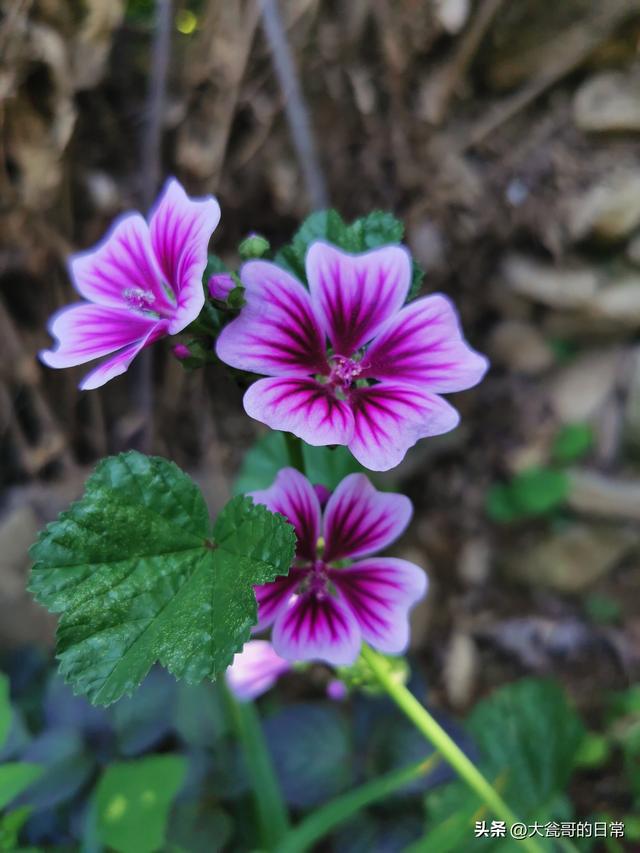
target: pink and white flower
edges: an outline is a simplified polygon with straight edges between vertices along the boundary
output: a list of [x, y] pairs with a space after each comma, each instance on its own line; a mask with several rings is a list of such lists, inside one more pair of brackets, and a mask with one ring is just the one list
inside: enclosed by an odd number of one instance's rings
[[219, 204], [213, 197], [191, 200], [177, 180], [169, 179], [147, 223], [140, 213], [130, 212], [119, 218], [101, 243], [94, 249], [75, 255], [70, 262], [70, 274], [76, 290], [86, 300], [64, 308], [51, 318], [49, 332], [57, 341], [55, 348], [40, 352], [40, 359], [50, 367], [61, 368], [79, 365], [105, 356], [110, 356], [81, 380], [80, 389], [97, 388], [126, 370], [140, 351], [162, 337], [178, 333], [197, 318], [204, 304], [203, 274], [207, 263], [207, 246], [220, 218]]
[[255, 698], [269, 690], [276, 682], [280, 676], [291, 669], [291, 664], [277, 655], [270, 642], [263, 640], [253, 640], [246, 643], [240, 652], [235, 655], [231, 666], [227, 669], [225, 676], [228, 686], [239, 700], [246, 701]]
[[317, 492], [307, 478], [291, 467], [280, 470], [271, 488], [251, 494], [255, 502], [263, 504], [271, 511], [281, 513], [294, 526], [298, 542], [295, 560], [287, 576], [255, 588], [260, 612], [257, 631], [273, 626], [271, 641], [276, 654], [287, 661], [321, 660], [334, 665], [349, 665], [357, 659], [363, 640], [385, 654], [400, 654], [406, 649], [409, 637], [408, 610], [426, 593], [427, 579], [422, 569], [403, 559], [372, 556], [396, 539], [408, 525], [412, 512], [411, 501], [405, 495], [378, 492], [364, 474], [353, 474], [344, 478], [329, 498], [323, 512]]
[[462, 335], [454, 306], [444, 295], [431, 295], [404, 305], [410, 287], [412, 266], [408, 251], [394, 244], [354, 256], [318, 240], [307, 251], [306, 267], [309, 289], [278, 265], [262, 260], [248, 261], [240, 271], [246, 303], [239, 316], [222, 331], [216, 346], [217, 356], [228, 365], [267, 376], [252, 384], [243, 397], [247, 414], [275, 429], [289, 431], [311, 445], [345, 444], [363, 465], [372, 470], [386, 470], [396, 466], [418, 439], [444, 433], [456, 427], [460, 416], [439, 394], [467, 389], [478, 383], [487, 369], [487, 360], [468, 346]]

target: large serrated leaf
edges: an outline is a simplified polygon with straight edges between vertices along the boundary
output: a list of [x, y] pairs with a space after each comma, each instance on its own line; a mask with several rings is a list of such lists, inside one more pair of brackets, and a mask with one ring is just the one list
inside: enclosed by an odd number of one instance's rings
[[57, 634], [57, 650], [62, 673], [77, 692], [88, 696], [95, 704], [108, 704], [133, 691], [157, 660], [174, 675], [195, 682], [220, 675], [247, 639], [258, 615], [253, 587], [287, 573], [294, 554], [295, 534], [285, 520], [246, 498], [236, 497], [227, 504], [212, 528], [204, 498], [192, 480], [168, 460], [131, 452], [102, 461], [87, 482], [84, 496], [43, 532], [31, 552], [34, 560], [30, 588], [36, 599], [51, 611], [62, 613]]

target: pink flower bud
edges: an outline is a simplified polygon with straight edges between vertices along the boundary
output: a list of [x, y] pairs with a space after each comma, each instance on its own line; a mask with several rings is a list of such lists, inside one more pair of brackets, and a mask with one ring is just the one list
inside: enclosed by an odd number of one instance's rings
[[221, 301], [226, 301], [229, 294], [235, 287], [235, 282], [230, 273], [218, 273], [211, 276], [208, 282], [208, 288], [211, 298]]
[[191, 355], [190, 351], [187, 346], [181, 343], [176, 343], [172, 348], [172, 352], [175, 358], [179, 360], [183, 360], [190, 357]]

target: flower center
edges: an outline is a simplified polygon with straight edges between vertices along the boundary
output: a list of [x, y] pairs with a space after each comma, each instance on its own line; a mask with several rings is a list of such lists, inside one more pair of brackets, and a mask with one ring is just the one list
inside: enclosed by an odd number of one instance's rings
[[332, 355], [329, 360], [330, 368], [329, 383], [346, 391], [355, 382], [362, 372], [362, 363], [341, 355]]
[[312, 563], [308, 564], [305, 571], [305, 576], [296, 591], [300, 594], [310, 592], [316, 595], [325, 595], [329, 590], [329, 577], [327, 571], [327, 567], [322, 560], [316, 560]]
[[138, 310], [149, 310], [153, 305], [155, 301], [155, 296], [153, 292], [149, 290], [145, 290], [139, 287], [130, 287], [123, 290], [122, 295], [131, 308]]

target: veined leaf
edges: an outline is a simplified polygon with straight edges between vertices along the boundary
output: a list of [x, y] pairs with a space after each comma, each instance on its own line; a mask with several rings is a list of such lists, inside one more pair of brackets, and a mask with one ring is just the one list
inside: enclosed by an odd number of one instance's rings
[[77, 692], [88, 696], [95, 704], [108, 704], [133, 691], [157, 660], [175, 676], [192, 683], [221, 674], [250, 635], [250, 630], [257, 620], [257, 607], [253, 587], [287, 573], [294, 555], [295, 535], [285, 520], [242, 496], [231, 499], [212, 526], [203, 496], [191, 479], [166, 459], [130, 452], [102, 461], [87, 482], [84, 496], [43, 532], [31, 552], [34, 559], [30, 588], [37, 600], [53, 612], [62, 613], [57, 634], [57, 650], [62, 673]]

